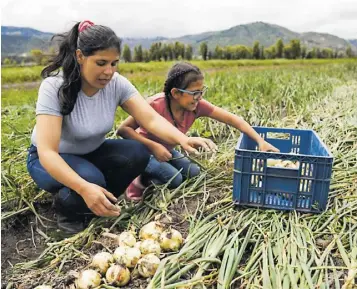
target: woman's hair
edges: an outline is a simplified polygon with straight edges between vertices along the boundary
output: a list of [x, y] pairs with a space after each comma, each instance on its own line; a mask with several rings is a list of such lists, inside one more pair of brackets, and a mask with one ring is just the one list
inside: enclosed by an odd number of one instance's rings
[[121, 41], [111, 29], [105, 26], [95, 25], [89, 21], [85, 21], [76, 23], [74, 26], [69, 32], [53, 36], [51, 40], [59, 40], [59, 53], [51, 59], [49, 65], [42, 70], [41, 75], [44, 78], [56, 75], [59, 73], [59, 68], [62, 68], [63, 78], [63, 82], [58, 92], [58, 96], [61, 108], [61, 112], [64, 116], [70, 114], [73, 109], [77, 99], [78, 93], [81, 88], [80, 68], [76, 56], [76, 50], [80, 49], [84, 56], [90, 56], [98, 51], [113, 48], [117, 49], [120, 55], [121, 49]]
[[195, 82], [204, 78], [202, 73], [199, 68], [187, 62], [179, 62], [172, 67], [168, 73], [168, 75], [164, 85], [164, 90], [163, 90], [168, 101], [170, 101], [171, 89], [174, 88], [186, 89], [191, 83]]

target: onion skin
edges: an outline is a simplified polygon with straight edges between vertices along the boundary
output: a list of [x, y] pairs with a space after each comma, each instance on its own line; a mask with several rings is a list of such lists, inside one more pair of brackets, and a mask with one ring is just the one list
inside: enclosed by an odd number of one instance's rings
[[168, 230], [163, 232], [160, 236], [159, 242], [162, 250], [167, 252], [170, 251], [178, 251], [180, 248], [183, 242], [183, 238], [180, 232], [174, 229], [170, 229]]
[[133, 233], [127, 231], [120, 233], [118, 240], [119, 246], [124, 246], [133, 247], [135, 245], [136, 241], [136, 239]]
[[123, 247], [119, 247], [115, 250], [114, 254], [114, 258], [117, 262], [118, 264], [123, 265], [129, 268], [134, 268], [141, 256], [141, 252], [139, 248]]
[[147, 224], [142, 227], [139, 233], [139, 237], [141, 240], [145, 240], [150, 239], [157, 241], [159, 238], [164, 229], [164, 225], [159, 222], [155, 222], [155, 221]]
[[153, 254], [154, 254], [159, 257], [161, 253], [161, 249], [160, 245], [157, 241], [149, 239], [143, 241], [141, 241], [140, 248], [142, 255]]
[[157, 269], [160, 263], [160, 260], [156, 255], [152, 254], [148, 254], [141, 258], [138, 262], [138, 271], [141, 276], [146, 278], [154, 276]]
[[89, 269], [81, 272], [77, 280], [76, 281], [76, 288], [79, 289], [90, 289], [99, 286], [101, 282], [101, 276], [97, 271], [90, 269]]
[[120, 286], [124, 286], [128, 284], [130, 280], [130, 273], [129, 269], [121, 265], [112, 265], [108, 270], [106, 274], [106, 279], [111, 285]]
[[112, 262], [113, 264], [114, 262], [114, 258], [110, 253], [106, 252], [101, 252], [94, 255], [94, 256], [92, 260], [91, 267], [97, 269], [101, 274], [105, 274]]

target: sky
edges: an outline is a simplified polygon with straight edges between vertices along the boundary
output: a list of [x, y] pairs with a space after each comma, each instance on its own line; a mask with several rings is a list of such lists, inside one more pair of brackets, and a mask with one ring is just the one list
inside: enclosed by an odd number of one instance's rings
[[46, 0], [1, 0], [1, 25], [8, 26], [30, 27], [45, 32], [59, 33], [69, 30], [76, 22], [88, 19], [97, 24], [109, 26], [121, 37], [174, 37], [211, 31], [224, 30], [237, 25], [260, 21], [280, 25], [298, 33], [311, 31], [332, 34], [347, 39], [357, 38], [357, 0], [220, 0], [113, 0], [62, 0], [58, 1]]

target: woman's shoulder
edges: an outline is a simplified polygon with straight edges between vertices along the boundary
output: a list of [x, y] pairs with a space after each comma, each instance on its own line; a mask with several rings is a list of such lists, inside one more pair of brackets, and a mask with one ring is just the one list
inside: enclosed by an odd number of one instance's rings
[[63, 82], [63, 78], [62, 74], [56, 74], [58, 75], [49, 76], [42, 80], [41, 85], [41, 87], [52, 87], [54, 89], [59, 89]]

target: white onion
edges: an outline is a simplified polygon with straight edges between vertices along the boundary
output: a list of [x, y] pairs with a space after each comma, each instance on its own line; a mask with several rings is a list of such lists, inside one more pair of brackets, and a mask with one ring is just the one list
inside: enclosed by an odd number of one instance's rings
[[150, 239], [146, 239], [148, 240], [141, 241], [140, 248], [142, 255], [146, 255], [151, 253], [157, 255], [155, 256], [159, 256], [161, 252], [160, 244], [156, 241]]
[[141, 241], [139, 241], [135, 243], [134, 248], [138, 248], [140, 251]]
[[101, 276], [97, 271], [90, 269], [86, 270], [85, 270], [80, 273], [78, 278], [76, 281], [76, 288], [79, 289], [90, 289], [99, 286], [101, 282]]
[[142, 227], [139, 233], [139, 236], [141, 240], [148, 240], [146, 239], [158, 240], [160, 235], [163, 231], [164, 226], [159, 222], [155, 222], [155, 221], [147, 224]]
[[119, 264], [123, 265], [129, 268], [134, 268], [141, 256], [141, 252], [138, 248], [124, 247], [119, 247], [115, 250], [114, 254], [114, 258], [118, 263]]
[[157, 269], [160, 263], [160, 259], [156, 256], [153, 254], [148, 254], [141, 258], [138, 262], [138, 271], [140, 275], [146, 278], [153, 276], [154, 276]]
[[123, 286], [129, 283], [130, 279], [130, 273], [129, 269], [121, 265], [113, 265], [107, 270], [106, 275], [106, 280], [112, 285], [119, 286]]
[[40, 285], [36, 287], [34, 288], [36, 289], [52, 289], [52, 286], [48, 285]]
[[183, 242], [183, 238], [180, 232], [174, 229], [170, 229], [165, 231], [160, 235], [160, 237], [159, 241], [161, 249], [163, 249], [165, 251], [178, 251], [180, 248]]
[[98, 270], [101, 274], [105, 274], [111, 263], [114, 263], [114, 259], [112, 255], [110, 253], [106, 252], [102, 252], [95, 254], [92, 260], [91, 267], [92, 267]]
[[135, 245], [136, 241], [136, 239], [133, 233], [128, 231], [124, 231], [126, 232], [122, 232], [119, 236], [119, 246], [124, 246], [133, 247]]

